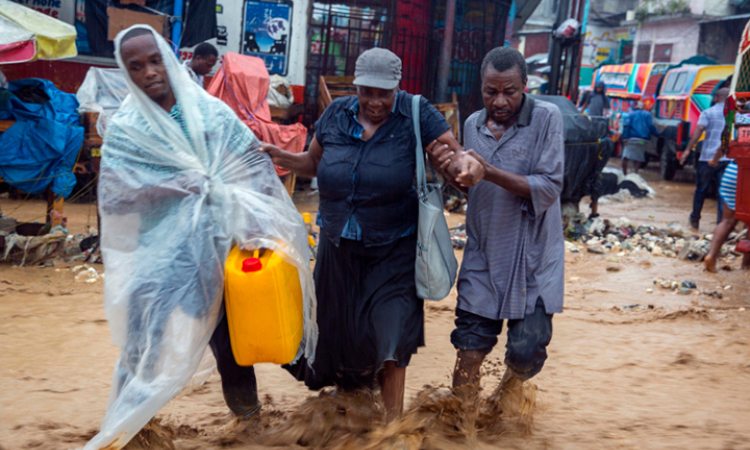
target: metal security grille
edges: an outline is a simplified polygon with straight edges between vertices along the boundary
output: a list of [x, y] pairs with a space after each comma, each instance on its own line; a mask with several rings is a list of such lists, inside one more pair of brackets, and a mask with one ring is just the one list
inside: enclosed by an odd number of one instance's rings
[[[357, 0], [337, 3], [322, 1], [313, 3], [310, 10], [310, 46], [306, 71], [305, 123], [310, 126], [318, 117], [319, 76], [353, 76], [357, 57], [361, 52], [374, 47], [388, 48], [402, 58], [403, 66], [401, 89], [433, 99], [444, 28], [445, 1], [415, 0]], [[496, 45], [502, 45], [511, 0], [457, 0], [449, 92], [457, 92], [463, 118], [481, 107], [479, 68], [485, 54]]]
[[421, 19], [398, 15], [398, 10], [411, 2], [402, 0], [400, 8], [395, 0], [359, 0], [341, 4], [316, 2], [312, 4], [310, 20], [310, 49], [308, 55], [306, 82], [306, 123], [310, 124], [316, 119], [318, 112], [318, 84], [320, 76], [353, 76], [357, 57], [364, 51], [376, 47], [388, 48], [402, 58], [403, 68], [401, 88], [411, 93], [423, 93], [426, 88], [430, 88], [427, 73], [434, 72], [430, 70], [431, 62], [429, 57], [431, 41], [429, 22], [426, 18]]
[[[453, 42], [453, 50], [449, 91], [457, 94], [462, 121], [474, 112], [482, 108], [481, 93], [481, 77], [480, 68], [485, 55], [494, 47], [503, 45], [507, 15], [510, 8], [510, 1], [479, 1], [457, 0], [457, 4]], [[437, 48], [442, 44], [444, 30], [444, 10], [438, 8], [436, 12]]]
[[743, 54], [738, 78], [735, 91], [744, 93], [746, 92], [750, 92], [750, 51]]

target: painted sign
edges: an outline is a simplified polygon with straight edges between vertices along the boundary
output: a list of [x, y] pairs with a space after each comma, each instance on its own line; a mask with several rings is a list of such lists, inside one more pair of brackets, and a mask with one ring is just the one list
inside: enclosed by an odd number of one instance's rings
[[74, 7], [74, 1], [68, 0], [12, 0], [15, 2], [22, 5], [52, 17], [63, 21], [67, 23], [73, 23]]
[[614, 29], [614, 38], [616, 41], [625, 40], [634, 40], [636, 34], [637, 28], [623, 28], [619, 29]]
[[244, 14], [245, 24], [242, 36], [242, 47], [241, 52], [246, 55], [256, 56], [264, 60], [269, 73], [286, 75], [288, 68], [289, 51], [291, 34], [292, 12], [293, 7], [291, 0], [281, 0], [277, 1], [246, 1]]
[[743, 143], [747, 143], [750, 142], [750, 127], [744, 126], [746, 127], [737, 127], [738, 134], [737, 134], [739, 142]]
[[616, 58], [616, 54], [618, 43], [615, 37], [615, 29], [601, 27], [594, 25], [588, 25], [584, 37], [584, 44], [582, 62], [583, 67], [596, 67], [603, 62], [609, 59], [614, 61]]

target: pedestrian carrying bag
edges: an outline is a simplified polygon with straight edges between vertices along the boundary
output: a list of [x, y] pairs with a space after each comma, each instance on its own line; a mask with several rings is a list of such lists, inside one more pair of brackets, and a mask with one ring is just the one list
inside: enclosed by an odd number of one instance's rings
[[440, 300], [447, 297], [456, 280], [458, 265], [454, 252], [448, 227], [443, 210], [442, 188], [439, 183], [426, 183], [425, 158], [422, 143], [420, 121], [420, 105], [421, 95], [413, 96], [412, 107], [413, 126], [416, 138], [417, 191], [419, 200], [419, 216], [418, 221], [415, 278], [418, 297], [427, 300]]

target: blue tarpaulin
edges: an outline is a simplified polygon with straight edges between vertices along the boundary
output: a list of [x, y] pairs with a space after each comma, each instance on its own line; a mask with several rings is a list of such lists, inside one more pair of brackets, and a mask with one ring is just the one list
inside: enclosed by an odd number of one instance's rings
[[10, 185], [31, 194], [40, 194], [51, 184], [52, 191], [59, 196], [68, 197], [76, 184], [76, 180], [73, 169], [84, 140], [84, 128], [79, 126], [78, 103], [75, 95], [65, 93], [57, 89], [51, 81], [39, 79], [24, 79], [11, 82], [8, 90], [0, 90], [0, 120], [13, 120], [17, 122], [0, 135], [0, 176]]

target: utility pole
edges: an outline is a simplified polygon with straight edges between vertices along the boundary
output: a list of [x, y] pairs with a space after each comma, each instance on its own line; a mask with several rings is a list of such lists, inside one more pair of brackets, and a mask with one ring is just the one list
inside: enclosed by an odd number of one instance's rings
[[560, 0], [558, 7], [556, 20], [553, 26], [552, 33], [550, 38], [551, 42], [548, 60], [550, 68], [548, 95], [558, 95], [560, 91], [559, 88], [559, 82], [561, 77], [562, 57], [562, 40], [555, 37], [554, 32], [568, 17], [569, 12], [570, 0]]
[[179, 60], [180, 52], [180, 44], [182, 35], [183, 17], [183, 0], [175, 0], [173, 10], [174, 20], [172, 32], [172, 41], [175, 48], [175, 52]]
[[[580, 28], [579, 37], [580, 41], [577, 45], [576, 52], [573, 53], [577, 56], [571, 62], [571, 77], [568, 88], [568, 95], [571, 100], [572, 101], [577, 104], [579, 89], [580, 71], [581, 71], [583, 51], [585, 44], [585, 37], [590, 7], [590, 0], [580, 0], [579, 10], [578, 17], [581, 24]], [[575, 67], [572, 66], [575, 62]]]
[[448, 103], [448, 83], [450, 76], [450, 71], [452, 55], [455, 18], [456, 0], [447, 0], [446, 5], [446, 12], [444, 34], [439, 61], [437, 87], [437, 97], [436, 101], [439, 103]]

